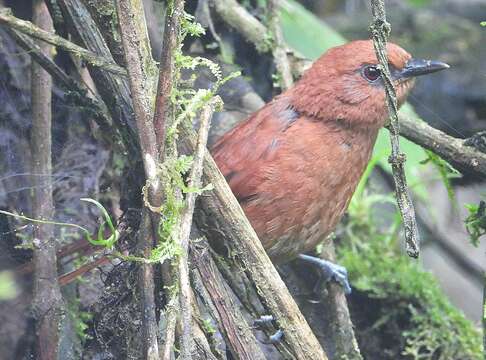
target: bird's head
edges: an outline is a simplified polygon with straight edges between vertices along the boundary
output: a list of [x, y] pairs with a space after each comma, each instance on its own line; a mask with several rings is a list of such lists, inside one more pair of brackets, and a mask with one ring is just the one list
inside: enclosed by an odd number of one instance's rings
[[[388, 112], [385, 101], [384, 83], [372, 41], [368, 40], [361, 40], [348, 43], [331, 49], [319, 58], [296, 85], [292, 92], [292, 105], [299, 111], [323, 120], [340, 120], [351, 125], [370, 127], [382, 127], [388, 117]], [[416, 77], [449, 68], [444, 62], [414, 59], [409, 53], [396, 44], [388, 43], [387, 50], [390, 72], [396, 91], [399, 105], [403, 104], [414, 83]]]

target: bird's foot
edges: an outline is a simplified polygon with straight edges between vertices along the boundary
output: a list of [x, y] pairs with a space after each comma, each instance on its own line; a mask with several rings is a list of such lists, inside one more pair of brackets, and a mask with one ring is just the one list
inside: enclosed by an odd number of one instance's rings
[[326, 260], [320, 258], [307, 255], [303, 254], [299, 254], [298, 258], [303, 261], [311, 264], [318, 267], [321, 271], [321, 281], [327, 282], [333, 280], [341, 284], [346, 294], [351, 294], [351, 288], [349, 284], [347, 271], [345, 267], [338, 265]]
[[[274, 320], [274, 317], [271, 315], [264, 315], [259, 318], [254, 320], [254, 326], [261, 328], [267, 328], [271, 327]], [[279, 343], [282, 339], [284, 334], [283, 330], [279, 329], [277, 329], [273, 335], [269, 336], [269, 340], [268, 343], [274, 344]]]

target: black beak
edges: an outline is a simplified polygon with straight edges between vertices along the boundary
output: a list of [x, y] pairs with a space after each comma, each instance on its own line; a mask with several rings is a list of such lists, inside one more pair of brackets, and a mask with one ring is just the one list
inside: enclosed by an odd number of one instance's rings
[[443, 62], [430, 60], [416, 59], [411, 58], [407, 63], [400, 73], [402, 77], [406, 78], [419, 76], [432, 73], [446, 69], [450, 67], [449, 65]]

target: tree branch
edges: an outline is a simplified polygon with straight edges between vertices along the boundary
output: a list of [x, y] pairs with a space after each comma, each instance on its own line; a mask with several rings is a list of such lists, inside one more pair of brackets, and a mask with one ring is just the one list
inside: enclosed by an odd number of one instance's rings
[[423, 121], [418, 121], [404, 115], [400, 115], [399, 119], [400, 123], [400, 135], [425, 148], [432, 151], [448, 162], [454, 167], [460, 171], [477, 175], [482, 178], [486, 178], [486, 154], [471, 146], [465, 145], [466, 140], [457, 138], [450, 136], [439, 130], [432, 127]]
[[[64, 305], [57, 277], [56, 243], [53, 226], [48, 224], [34, 226], [33, 242], [34, 250], [34, 286], [33, 305], [36, 333], [35, 349], [36, 357], [41, 360], [56, 359], [59, 354], [59, 347], [61, 323], [64, 310]], [[54, 207], [52, 195], [51, 125], [52, 115], [51, 107], [52, 93], [52, 81], [50, 75], [43, 70], [37, 63], [32, 63], [32, 128], [31, 132], [32, 174], [41, 174], [41, 176], [33, 176], [33, 217], [37, 219], [52, 219], [54, 215]], [[33, 21], [48, 31], [52, 31], [52, 21], [46, 6], [43, 0], [34, 0], [33, 5]], [[52, 47], [44, 43], [40, 44], [41, 50], [44, 54], [51, 54]]]
[[77, 81], [68, 75], [48, 56], [42, 52], [40, 47], [33, 42], [29, 37], [13, 29], [8, 29], [10, 35], [15, 39], [19, 46], [26, 50], [32, 58], [35, 61], [47, 72], [48, 72], [55, 81], [66, 90], [78, 93], [75, 99], [76, 103], [80, 106], [89, 108], [91, 112], [94, 112], [93, 118], [100, 127], [102, 131], [107, 133], [112, 130], [112, 120], [108, 110], [102, 99], [95, 94], [87, 95], [90, 90], [82, 83]]
[[76, 56], [80, 57], [92, 65], [113, 73], [119, 75], [126, 76], [126, 70], [113, 62], [109, 59], [106, 59], [57, 35], [48, 32], [36, 26], [28, 21], [22, 20], [17, 18], [11, 14], [11, 10], [7, 8], [0, 9], [0, 23], [18, 31], [40, 40], [44, 41], [52, 45], [59, 47], [68, 52], [72, 53]]
[[212, 0], [211, 3], [214, 7], [216, 11], [226, 24], [238, 32], [248, 41], [254, 44], [257, 50], [261, 52], [267, 52], [271, 50], [271, 42], [269, 33], [267, 28], [262, 24], [235, 0]]
[[165, 129], [170, 126], [169, 122], [173, 117], [173, 109], [170, 100], [170, 95], [174, 86], [175, 78], [175, 55], [180, 45], [180, 24], [184, 11], [184, 0], [174, 0], [172, 6], [167, 8], [162, 49], [159, 68], [159, 76], [155, 106], [154, 123], [155, 131], [160, 154], [162, 160], [167, 152], [172, 152], [174, 149], [165, 149]]
[[[189, 240], [197, 192], [189, 192], [186, 197], [186, 206], [182, 215], [181, 221], [180, 238], [180, 245], [182, 250], [182, 254], [179, 259], [178, 267], [179, 271], [179, 290], [180, 288], [179, 300], [182, 320], [181, 349], [180, 355], [183, 360], [191, 360], [191, 336], [192, 332], [191, 327], [192, 322], [191, 305], [191, 297], [192, 293], [190, 284], [188, 262]], [[222, 102], [219, 97], [215, 97], [206, 105], [202, 108], [200, 119], [200, 126], [198, 136], [197, 145], [188, 184], [189, 188], [198, 189], [201, 187], [201, 180], [204, 156], [206, 151], [210, 122], [213, 113], [216, 107], [222, 106]]]
[[[134, 164], [140, 159], [140, 149], [137, 139], [136, 126], [133, 120], [133, 111], [130, 92], [127, 79], [106, 71], [99, 67], [93, 66], [88, 63], [88, 68], [98, 91], [103, 99], [111, 114], [118, 131], [122, 138], [125, 149], [128, 155], [128, 159]], [[62, 11], [64, 19], [69, 28], [71, 33], [90, 51], [97, 54], [113, 63], [114, 63], [112, 56], [100, 32], [83, 3], [79, 0], [56, 0]]]
[[[148, 43], [146, 30], [142, 33], [145, 22], [144, 12], [129, 0], [118, 0], [117, 5], [119, 23], [132, 98], [145, 173], [149, 190], [148, 200], [152, 206], [160, 206], [162, 195], [158, 171], [159, 156], [152, 119], [152, 109], [153, 89], [150, 85], [152, 81], [150, 74], [153, 60], [149, 51], [147, 51]], [[139, 279], [139, 287], [142, 294], [142, 323], [144, 355], [146, 359], [154, 360], [159, 359], [159, 353], [157, 335], [158, 329], [155, 311], [154, 281], [152, 264], [142, 263], [141, 268], [141, 275]], [[155, 214], [150, 216], [149, 209], [145, 208], [143, 218], [139, 232], [138, 242], [144, 257], [150, 257], [153, 245], [157, 239], [155, 229], [160, 217]]]

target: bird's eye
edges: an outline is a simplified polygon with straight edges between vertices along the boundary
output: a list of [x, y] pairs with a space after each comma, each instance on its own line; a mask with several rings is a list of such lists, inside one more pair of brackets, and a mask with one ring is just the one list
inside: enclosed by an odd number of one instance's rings
[[364, 67], [363, 72], [364, 77], [369, 81], [373, 82], [377, 80], [380, 77], [381, 73], [377, 66], [371, 65]]

